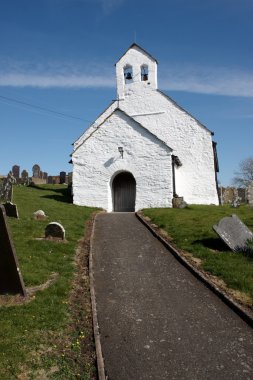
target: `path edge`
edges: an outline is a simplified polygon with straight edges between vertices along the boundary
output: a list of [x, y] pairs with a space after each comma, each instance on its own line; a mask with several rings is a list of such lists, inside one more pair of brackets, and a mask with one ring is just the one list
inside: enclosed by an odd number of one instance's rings
[[92, 230], [90, 242], [89, 263], [89, 270], [90, 288], [90, 292], [92, 311], [93, 327], [95, 344], [96, 352], [97, 363], [98, 379], [101, 380], [107, 380], [107, 376], [105, 374], [105, 369], [101, 343], [100, 336], [98, 320], [97, 311], [95, 291], [94, 283], [93, 262], [93, 244], [96, 219], [99, 214], [96, 214], [96, 215], [93, 222]]
[[253, 328], [253, 316], [248, 313], [248, 311], [243, 308], [240, 304], [235, 301], [224, 292], [217, 286], [212, 282], [201, 272], [197, 268], [192, 265], [180, 254], [178, 250], [174, 247], [155, 230], [144, 218], [139, 212], [135, 212], [136, 217], [165, 247], [169, 251], [170, 251], [177, 260], [185, 267], [199, 280], [214, 293], [228, 306], [239, 316], [251, 327]]

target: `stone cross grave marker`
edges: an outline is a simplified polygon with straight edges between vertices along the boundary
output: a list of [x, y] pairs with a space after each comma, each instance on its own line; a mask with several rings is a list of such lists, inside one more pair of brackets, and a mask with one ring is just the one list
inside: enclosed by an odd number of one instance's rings
[[20, 270], [16, 254], [15, 248], [10, 235], [6, 219], [6, 215], [5, 211], [4, 206], [0, 205], [0, 294], [20, 294], [26, 297], [26, 292], [25, 287]]
[[214, 231], [215, 231], [230, 249], [234, 251], [238, 251], [247, 249], [247, 240], [253, 241], [253, 234], [248, 228], [237, 216], [238, 215], [233, 214], [233, 215], [229, 217], [225, 217], [220, 220], [218, 224], [213, 226]]

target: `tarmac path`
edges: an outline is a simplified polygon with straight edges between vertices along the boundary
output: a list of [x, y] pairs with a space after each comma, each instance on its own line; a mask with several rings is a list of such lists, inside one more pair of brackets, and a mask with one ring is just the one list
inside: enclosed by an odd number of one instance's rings
[[100, 214], [96, 217], [92, 249], [94, 278], [99, 328], [106, 373], [109, 380], [182, 380], [187, 379], [191, 380], [214, 379], [234, 380], [253, 379], [253, 330], [214, 294], [198, 280], [183, 266], [166, 249], [137, 219], [134, 213], [112, 213], [110, 214]]

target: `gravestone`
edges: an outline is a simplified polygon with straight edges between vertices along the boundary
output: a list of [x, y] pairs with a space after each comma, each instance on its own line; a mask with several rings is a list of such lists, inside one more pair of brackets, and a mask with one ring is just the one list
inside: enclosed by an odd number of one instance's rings
[[31, 175], [35, 178], [40, 178], [40, 170], [41, 172], [40, 167], [38, 164], [35, 164], [32, 169], [33, 175]]
[[9, 232], [7, 223], [6, 219], [6, 215], [4, 207], [0, 204], [0, 294], [20, 294], [26, 297], [26, 292], [24, 284], [21, 273], [19, 267], [14, 245]]
[[17, 210], [17, 205], [10, 202], [7, 202], [3, 204], [3, 205], [5, 209], [6, 214], [8, 217], [12, 217], [19, 218], [18, 209]]
[[62, 171], [61, 173], [60, 171], [60, 184], [62, 184], [66, 183], [66, 172]]
[[45, 237], [51, 239], [49, 238], [54, 238], [64, 240], [65, 238], [65, 230], [63, 226], [59, 223], [55, 222], [52, 222], [48, 224], [45, 229]]
[[47, 217], [44, 211], [42, 210], [37, 210], [37, 211], [33, 213], [33, 219], [38, 220], [43, 220], [47, 219]]
[[12, 168], [12, 171], [13, 175], [17, 181], [20, 177], [20, 166], [16, 165], [15, 164]]
[[27, 185], [29, 185], [29, 173], [25, 170], [23, 170], [21, 174], [21, 178], [22, 184]]
[[220, 220], [218, 224], [213, 226], [214, 231], [215, 231], [230, 249], [236, 252], [239, 251], [245, 251], [247, 248], [247, 241], [253, 240], [253, 234], [248, 228], [235, 214], [234, 214], [230, 217], [225, 217]]
[[10, 171], [8, 175], [3, 181], [0, 185], [0, 202], [10, 202], [12, 201], [13, 191], [13, 183], [17, 182]]

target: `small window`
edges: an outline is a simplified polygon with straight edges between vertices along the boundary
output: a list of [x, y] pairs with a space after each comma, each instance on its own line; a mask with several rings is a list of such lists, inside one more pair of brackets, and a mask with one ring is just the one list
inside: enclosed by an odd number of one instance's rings
[[146, 65], [142, 65], [141, 68], [141, 81], [147, 81], [148, 79], [148, 66]]
[[125, 84], [126, 83], [131, 83], [133, 78], [133, 73], [132, 66], [129, 65], [125, 66], [124, 71]]

